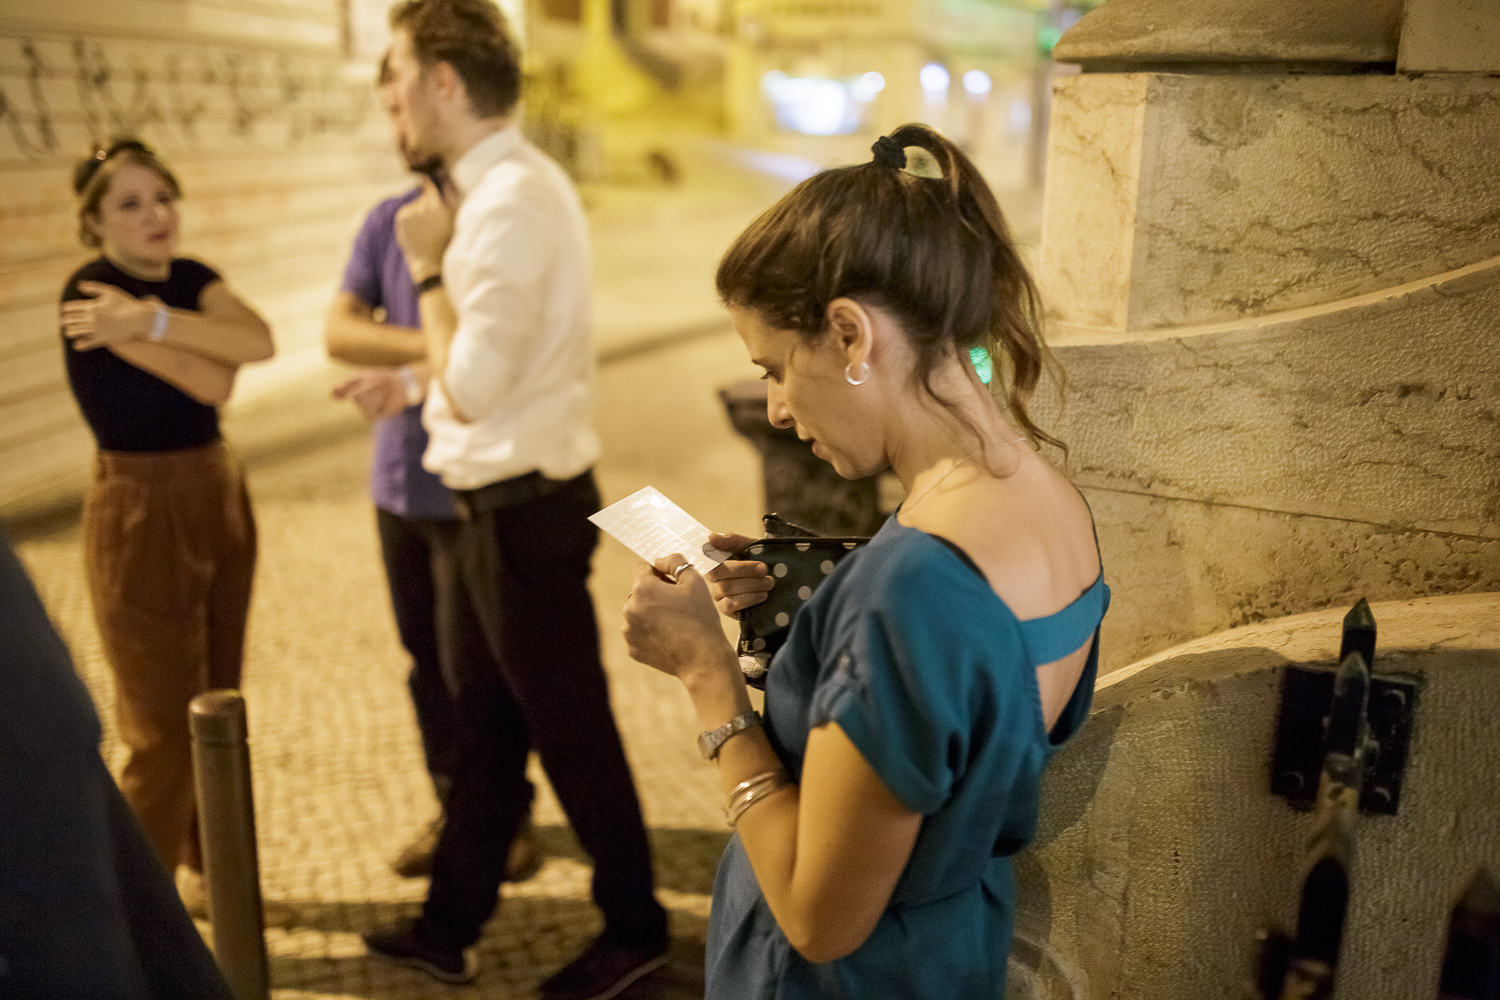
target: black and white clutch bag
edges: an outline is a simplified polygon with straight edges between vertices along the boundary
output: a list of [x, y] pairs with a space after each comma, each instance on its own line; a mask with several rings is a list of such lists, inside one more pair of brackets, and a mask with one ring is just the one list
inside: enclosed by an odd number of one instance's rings
[[766, 564], [775, 581], [766, 601], [741, 611], [738, 650], [742, 669], [750, 686], [764, 688], [766, 674], [774, 654], [786, 641], [793, 618], [844, 557], [870, 540], [863, 536], [821, 537], [783, 520], [773, 513], [764, 517], [767, 536], [754, 542], [732, 555], [732, 559], [761, 561]]

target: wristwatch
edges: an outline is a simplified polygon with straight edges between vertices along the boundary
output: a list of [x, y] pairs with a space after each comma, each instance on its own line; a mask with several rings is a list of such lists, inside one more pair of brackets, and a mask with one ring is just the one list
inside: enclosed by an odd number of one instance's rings
[[703, 757], [708, 760], [715, 760], [723, 744], [734, 735], [753, 727], [763, 725], [762, 718], [758, 712], [752, 710], [735, 717], [723, 726], [701, 733], [697, 740], [699, 749]]

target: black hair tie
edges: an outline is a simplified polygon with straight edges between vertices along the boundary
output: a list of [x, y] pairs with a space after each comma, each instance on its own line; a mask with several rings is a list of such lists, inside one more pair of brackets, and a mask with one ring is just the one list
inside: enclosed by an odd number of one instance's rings
[[875, 162], [887, 167], [898, 170], [904, 169], [907, 165], [907, 157], [904, 151], [904, 147], [889, 136], [882, 136], [871, 147]]

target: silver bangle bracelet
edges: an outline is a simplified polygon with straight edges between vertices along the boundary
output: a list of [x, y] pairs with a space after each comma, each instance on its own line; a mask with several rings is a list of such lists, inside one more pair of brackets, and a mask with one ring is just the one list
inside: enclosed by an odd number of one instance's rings
[[737, 785], [730, 795], [725, 807], [725, 814], [729, 827], [735, 827], [739, 819], [753, 804], [793, 783], [784, 770], [778, 769], [774, 771], [765, 772]]

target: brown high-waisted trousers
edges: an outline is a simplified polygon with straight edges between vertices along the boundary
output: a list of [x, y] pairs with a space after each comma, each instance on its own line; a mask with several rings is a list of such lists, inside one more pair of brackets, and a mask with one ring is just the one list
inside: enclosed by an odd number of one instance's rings
[[203, 859], [198, 841], [188, 713], [189, 700], [206, 689], [239, 687], [256, 546], [256, 530], [240, 467], [222, 443], [162, 452], [100, 452], [83, 512], [85, 563], [95, 619], [116, 684], [118, 729], [130, 753], [119, 783], [169, 872], [181, 864], [201, 872]]

